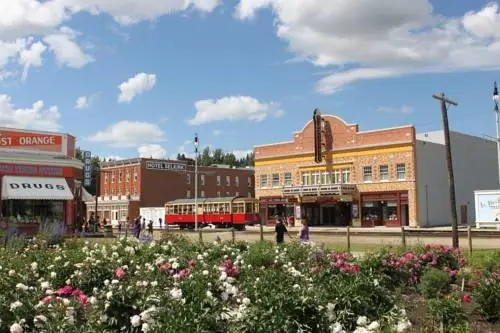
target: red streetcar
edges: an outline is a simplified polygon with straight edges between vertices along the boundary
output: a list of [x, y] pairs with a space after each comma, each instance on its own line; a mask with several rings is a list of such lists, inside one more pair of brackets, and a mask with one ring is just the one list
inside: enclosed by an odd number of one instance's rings
[[[198, 222], [200, 226], [203, 225], [211, 224], [217, 227], [230, 227], [234, 226], [237, 229], [244, 229], [245, 225], [252, 225], [260, 223], [258, 200], [253, 198], [239, 197], [222, 197], [218, 198], [198, 198]], [[195, 227], [194, 205], [194, 199], [178, 199], [166, 203], [165, 208], [165, 220], [168, 225], [178, 225], [182, 229]]]

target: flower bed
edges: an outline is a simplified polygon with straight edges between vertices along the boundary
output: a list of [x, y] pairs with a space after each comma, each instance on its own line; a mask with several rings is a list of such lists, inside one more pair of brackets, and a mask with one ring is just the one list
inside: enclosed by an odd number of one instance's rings
[[[24, 332], [244, 332], [410, 332], [413, 326], [404, 308], [405, 300], [402, 295], [409, 292], [417, 293], [425, 273], [430, 268], [445, 272], [451, 281], [457, 280], [459, 272], [464, 263], [460, 253], [444, 247], [426, 247], [413, 252], [381, 252], [360, 260], [345, 253], [329, 252], [320, 247], [308, 246], [293, 243], [286, 246], [276, 247], [270, 243], [244, 244], [217, 243], [209, 245], [192, 244], [181, 239], [173, 239], [145, 244], [120, 242], [110, 245], [70, 242], [61, 247], [47, 248], [37, 243], [15, 249], [5, 249], [0, 252], [0, 331]], [[488, 316], [494, 316], [496, 303], [490, 300]], [[460, 300], [448, 306], [461, 305]]]

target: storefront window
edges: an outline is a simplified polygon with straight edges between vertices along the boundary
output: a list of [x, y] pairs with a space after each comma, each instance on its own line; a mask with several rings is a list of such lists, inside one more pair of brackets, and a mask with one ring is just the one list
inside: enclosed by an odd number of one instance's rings
[[293, 205], [275, 204], [268, 204], [267, 207], [268, 214], [267, 218], [269, 219], [273, 219], [277, 216], [284, 217], [293, 216], [294, 212], [294, 208]]
[[397, 210], [397, 201], [369, 201], [367, 202], [363, 202], [362, 213], [363, 220], [368, 221], [378, 222], [389, 221], [398, 221]]
[[4, 200], [2, 207], [2, 215], [14, 223], [30, 223], [53, 222], [63, 222], [64, 218], [64, 201], [33, 200]]

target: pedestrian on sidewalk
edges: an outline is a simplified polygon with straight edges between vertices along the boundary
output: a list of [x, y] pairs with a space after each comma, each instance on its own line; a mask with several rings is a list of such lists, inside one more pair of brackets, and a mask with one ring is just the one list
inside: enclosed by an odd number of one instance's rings
[[288, 231], [281, 218], [277, 217], [275, 229], [276, 235], [276, 243], [278, 244], [282, 244], [284, 241], [284, 234], [287, 233], [287, 234], [291, 239], [291, 237], [288, 233]]
[[309, 242], [309, 227], [307, 223], [307, 220], [304, 218], [301, 223], [302, 223], [302, 225], [299, 234], [299, 238], [302, 243], [306, 243]]

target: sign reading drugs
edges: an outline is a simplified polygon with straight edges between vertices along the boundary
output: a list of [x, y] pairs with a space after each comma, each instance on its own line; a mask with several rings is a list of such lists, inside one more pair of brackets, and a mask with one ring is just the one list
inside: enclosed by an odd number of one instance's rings
[[146, 164], [146, 169], [155, 170], [185, 170], [186, 168], [186, 164], [176, 163], [172, 162], [158, 161], [147, 161]]
[[92, 177], [92, 169], [91, 152], [89, 151], [83, 151], [84, 165], [84, 186], [89, 186], [91, 185]]

